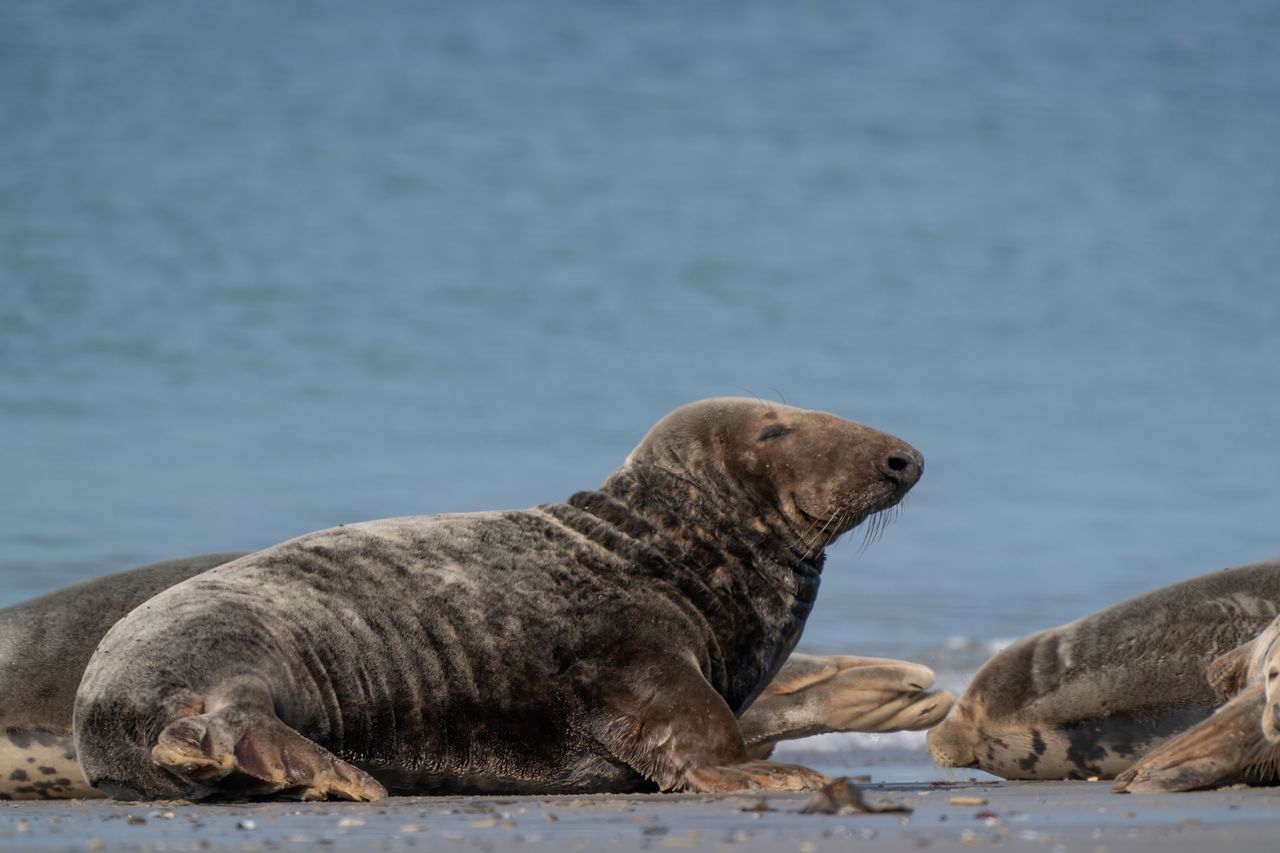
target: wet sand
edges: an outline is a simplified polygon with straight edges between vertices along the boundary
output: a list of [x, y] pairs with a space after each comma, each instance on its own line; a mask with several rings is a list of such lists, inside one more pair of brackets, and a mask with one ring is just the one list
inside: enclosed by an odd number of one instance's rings
[[[476, 849], [488, 851], [635, 850], [795, 851], [961, 849], [999, 845], [1016, 850], [1102, 853], [1138, 851], [1273, 851], [1279, 848], [1280, 789], [1240, 789], [1173, 795], [1135, 796], [1110, 794], [1108, 782], [1021, 783], [971, 779], [944, 780], [928, 765], [879, 764], [870, 767], [872, 781], [859, 783], [870, 803], [894, 803], [910, 807], [911, 813], [824, 815], [800, 813], [808, 796], [607, 795], [548, 797], [396, 798], [373, 804], [335, 803], [219, 804], [60, 801], [0, 804], [0, 850], [238, 850], [377, 850]], [[882, 781], [906, 776], [928, 781]]]

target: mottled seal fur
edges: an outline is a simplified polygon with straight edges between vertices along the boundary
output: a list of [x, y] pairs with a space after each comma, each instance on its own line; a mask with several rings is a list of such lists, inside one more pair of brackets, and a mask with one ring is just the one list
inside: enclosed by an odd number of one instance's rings
[[1149, 749], [1208, 716], [1221, 701], [1204, 674], [1211, 661], [1259, 633], [1280, 611], [1280, 559], [1207, 574], [1141, 595], [1066, 625], [1033, 634], [1008, 647], [983, 666], [943, 722], [928, 733], [928, 745], [937, 764], [976, 768], [1010, 779], [1109, 778], [1123, 771]]
[[1280, 617], [1276, 618], [1252, 640], [1216, 659], [1206, 673], [1211, 685], [1227, 702], [1210, 717], [1162, 744], [1116, 778], [1115, 792], [1142, 793], [1163, 793], [1219, 787], [1238, 783], [1269, 785], [1280, 783]]
[[874, 513], [894, 505], [917, 480], [923, 461], [912, 447], [886, 434], [826, 414], [725, 397], [684, 406], [659, 422], [601, 488], [528, 510], [389, 519], [316, 532], [204, 572], [154, 596], [111, 627], [86, 667], [74, 704], [74, 741], [87, 782], [117, 798], [289, 796], [376, 799], [390, 790], [470, 792], [799, 789], [821, 783], [821, 775], [801, 767], [751, 760], [737, 715], [750, 705], [793, 649], [817, 593], [825, 546]]
[[[0, 611], [0, 800], [102, 796], [86, 782], [78, 764], [72, 736], [72, 706], [85, 666], [108, 627], [135, 607], [165, 589], [216, 566], [246, 556], [251, 552], [224, 552], [165, 561], [103, 576]], [[822, 656], [793, 653], [739, 720], [749, 754], [764, 759], [780, 741], [838, 731], [884, 732], [928, 728], [944, 716], [954, 698], [948, 691], [930, 691], [935, 674], [926, 667], [906, 661], [840, 655]]]

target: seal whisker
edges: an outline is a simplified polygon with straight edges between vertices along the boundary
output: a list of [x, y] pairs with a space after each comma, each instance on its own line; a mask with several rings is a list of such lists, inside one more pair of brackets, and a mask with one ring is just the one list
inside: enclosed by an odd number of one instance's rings
[[890, 524], [896, 520], [900, 510], [900, 506], [896, 506], [874, 514], [870, 517], [868, 526], [865, 531], [863, 541], [859, 548], [859, 555], [863, 554], [869, 546], [879, 539]]
[[834, 527], [838, 528], [842, 520], [847, 514], [847, 509], [830, 514], [820, 528], [810, 537], [806, 537], [801, 544], [805, 546], [804, 552], [807, 558], [812, 553], [813, 557], [824, 548], [823, 537], [828, 529]]

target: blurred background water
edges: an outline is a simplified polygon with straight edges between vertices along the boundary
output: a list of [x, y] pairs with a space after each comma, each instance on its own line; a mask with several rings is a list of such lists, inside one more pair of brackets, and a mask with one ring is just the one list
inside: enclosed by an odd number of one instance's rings
[[969, 670], [1001, 639], [1068, 620], [1155, 585], [1280, 553], [1280, 13], [1275, 2], [802, 2], [194, 2], [16, 1], [0, 7], [0, 606], [130, 564], [211, 550], [263, 546], [316, 528], [383, 516], [534, 505], [600, 483], [660, 415], [695, 397], [743, 393], [831, 411], [899, 434], [924, 452], [928, 470], [896, 524], [862, 554], [856, 533], [833, 549], [806, 642], [811, 648], [912, 656]]

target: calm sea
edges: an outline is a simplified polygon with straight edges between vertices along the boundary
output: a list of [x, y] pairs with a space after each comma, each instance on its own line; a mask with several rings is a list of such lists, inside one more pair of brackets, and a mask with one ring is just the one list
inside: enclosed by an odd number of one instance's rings
[[857, 532], [833, 549], [806, 643], [815, 648], [977, 663], [996, 641], [1070, 619], [1171, 580], [1280, 554], [1280, 6], [1273, 2], [756, 2], [136, 2], [11, 0], [0, 7], [0, 606], [130, 564], [210, 550], [261, 546], [333, 524], [394, 515], [526, 506], [599, 484], [657, 418], [682, 402], [718, 394], [756, 395], [834, 412], [899, 434], [924, 452], [928, 470], [897, 522], [863, 552]]

